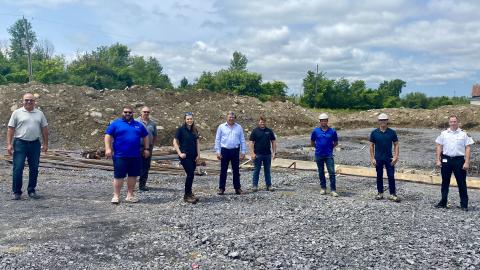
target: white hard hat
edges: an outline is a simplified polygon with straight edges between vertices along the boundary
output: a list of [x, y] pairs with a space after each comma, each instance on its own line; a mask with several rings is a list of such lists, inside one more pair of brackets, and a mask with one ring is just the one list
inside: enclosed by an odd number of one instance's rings
[[388, 115], [384, 113], [382, 113], [378, 115], [378, 120], [388, 120]]
[[319, 115], [319, 120], [328, 120], [328, 115], [325, 113], [323, 113]]

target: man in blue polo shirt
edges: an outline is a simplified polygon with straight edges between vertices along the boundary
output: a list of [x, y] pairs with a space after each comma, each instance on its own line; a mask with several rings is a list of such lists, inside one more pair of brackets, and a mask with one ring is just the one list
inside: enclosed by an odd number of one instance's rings
[[140, 174], [142, 161], [141, 158], [141, 138], [143, 138], [144, 157], [150, 156], [149, 147], [148, 132], [142, 123], [134, 120], [133, 115], [133, 109], [126, 105], [123, 109], [123, 117], [115, 120], [107, 127], [105, 134], [105, 154], [107, 158], [112, 157], [112, 141], [113, 143], [113, 154], [114, 176], [113, 184], [114, 194], [111, 202], [117, 205], [120, 201], [120, 194], [124, 179], [127, 177], [127, 191], [126, 202], [134, 203], [138, 202], [133, 193], [136, 184], [137, 178]]
[[322, 113], [319, 118], [320, 127], [316, 127], [311, 134], [311, 145], [315, 147], [315, 159], [317, 164], [320, 181], [321, 190], [320, 192], [321, 196], [326, 194], [326, 181], [324, 169], [325, 163], [329, 174], [331, 195], [338, 198], [338, 194], [336, 192], [336, 180], [333, 155], [333, 150], [338, 144], [338, 137], [336, 131], [328, 126], [328, 114]]
[[[385, 113], [381, 113], [378, 117], [379, 128], [374, 129], [371, 133], [370, 138], [370, 153], [372, 165], [376, 168], [377, 178], [377, 189], [378, 193], [376, 197], [377, 201], [383, 199], [384, 186], [383, 185], [383, 167], [385, 167], [387, 174], [389, 186], [389, 191], [390, 195], [388, 199], [395, 202], [399, 202], [401, 200], [396, 196], [396, 191], [394, 173], [394, 167], [398, 160], [399, 154], [399, 146], [397, 134], [394, 130], [388, 127], [388, 117]], [[392, 146], [394, 146], [394, 153], [392, 156]]]

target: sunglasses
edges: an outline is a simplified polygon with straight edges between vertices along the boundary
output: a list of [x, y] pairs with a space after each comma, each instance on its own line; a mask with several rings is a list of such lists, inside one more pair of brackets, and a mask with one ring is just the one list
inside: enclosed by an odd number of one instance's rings
[[131, 111], [123, 111], [124, 114], [133, 114], [133, 112]]
[[24, 102], [27, 103], [32, 103], [36, 101], [33, 99], [24, 99]]
[[193, 116], [193, 112], [185, 112], [185, 116]]

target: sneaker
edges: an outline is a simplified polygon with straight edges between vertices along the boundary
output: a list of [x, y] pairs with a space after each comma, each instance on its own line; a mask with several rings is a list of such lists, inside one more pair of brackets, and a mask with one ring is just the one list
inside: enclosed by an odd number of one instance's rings
[[388, 198], [390, 201], [395, 202], [400, 202], [400, 198], [394, 194], [392, 196], [391, 194]]
[[119, 197], [113, 196], [112, 200], [111, 198], [111, 203], [114, 204], [119, 204], [120, 202], [120, 201]]
[[383, 198], [383, 193], [378, 193], [375, 198], [377, 200], [382, 200]]
[[266, 192], [267, 191], [273, 192], [275, 189], [271, 186], [267, 186], [266, 188]]
[[220, 195], [224, 195], [225, 189], [223, 189], [219, 188], [217, 194]]
[[21, 194], [16, 193], [14, 194], [13, 195], [12, 200], [21, 200]]
[[337, 193], [334, 191], [332, 191], [331, 194], [331, 196], [335, 197], [339, 197], [338, 193]]
[[36, 192], [30, 192], [32, 193], [28, 193], [28, 196], [33, 199], [40, 199], [40, 197], [37, 193], [36, 195]]
[[325, 195], [326, 193], [326, 189], [321, 188], [320, 193], [321, 195]]
[[149, 191], [150, 189], [150, 188], [146, 186], [143, 186], [138, 188], [140, 189], [138, 190], [143, 191]]
[[235, 189], [235, 193], [236, 195], [240, 195], [244, 193], [243, 192], [241, 189]]
[[459, 209], [465, 212], [468, 212], [468, 207], [458, 206]]
[[184, 195], [184, 202], [190, 203], [192, 204], [196, 204], [197, 201], [196, 198], [191, 195]]
[[130, 203], [137, 203], [139, 200], [134, 196], [129, 196], [131, 197], [127, 197], [125, 200], [125, 202]]
[[258, 186], [253, 186], [252, 188], [252, 192], [257, 192], [258, 190]]

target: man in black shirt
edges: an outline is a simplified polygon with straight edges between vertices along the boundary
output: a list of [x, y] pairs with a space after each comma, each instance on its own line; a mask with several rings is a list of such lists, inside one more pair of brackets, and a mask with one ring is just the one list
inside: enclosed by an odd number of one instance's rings
[[266, 118], [260, 115], [259, 120], [258, 127], [253, 130], [250, 136], [249, 141], [249, 146], [252, 160], [254, 161], [255, 167], [253, 174], [253, 178], [252, 182], [253, 186], [252, 188], [254, 192], [258, 191], [258, 185], [260, 170], [263, 162], [266, 187], [267, 191], [273, 191], [271, 180], [270, 167], [272, 158], [275, 159], [276, 149], [276, 138], [272, 130], [265, 126]]

